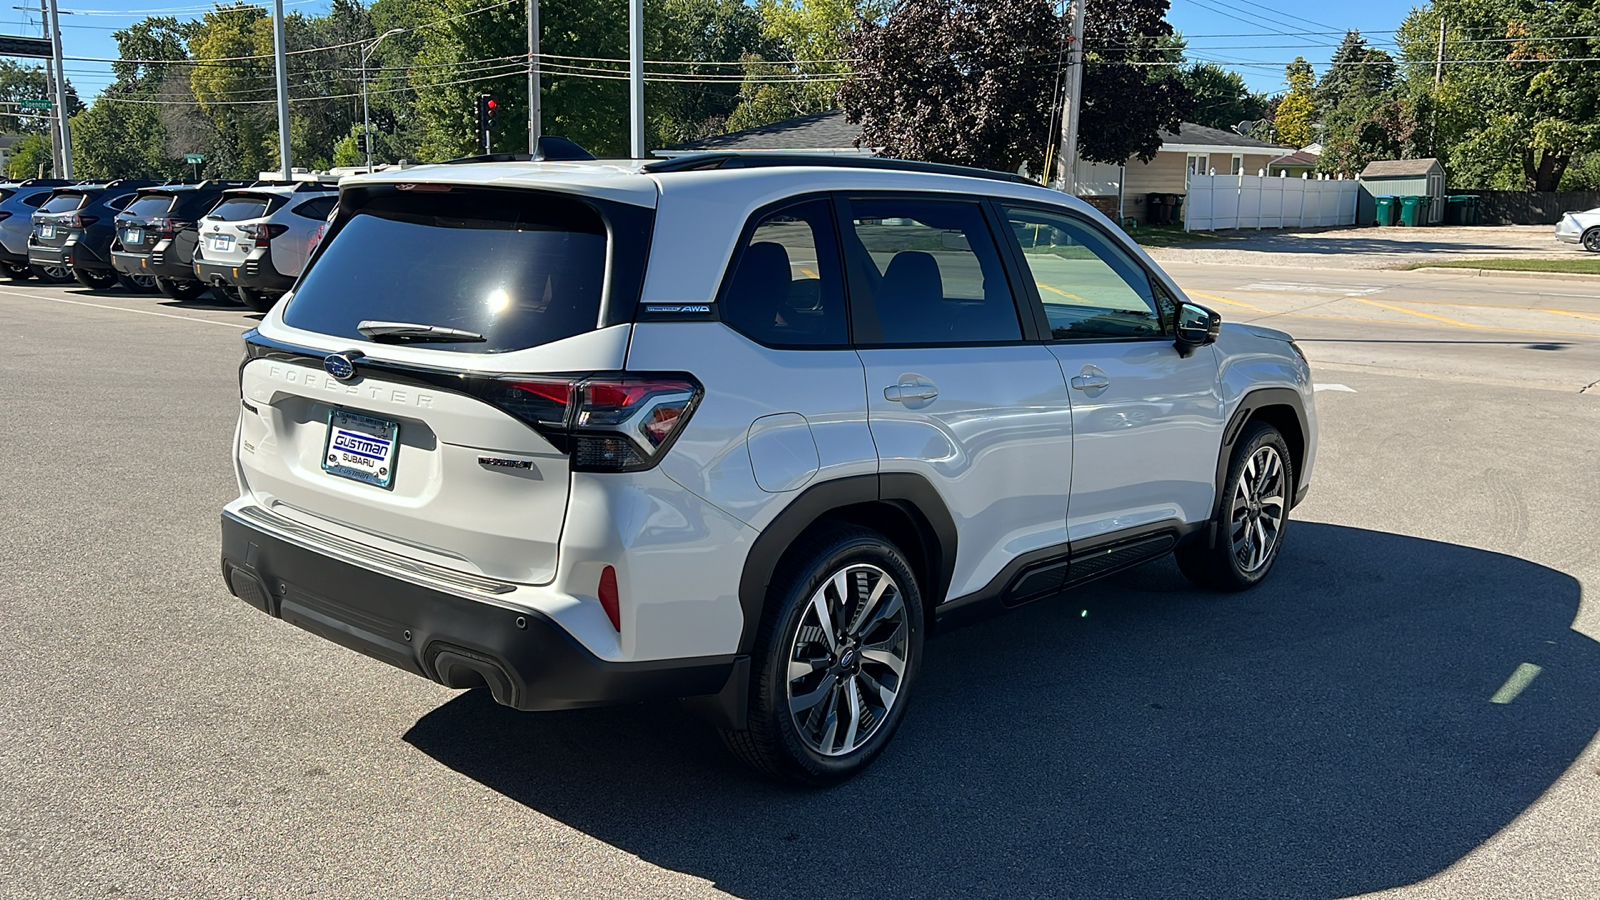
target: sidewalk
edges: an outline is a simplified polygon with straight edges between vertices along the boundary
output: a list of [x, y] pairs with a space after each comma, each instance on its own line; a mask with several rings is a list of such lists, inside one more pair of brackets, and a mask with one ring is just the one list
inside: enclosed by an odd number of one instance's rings
[[1158, 263], [1180, 263], [1350, 269], [1398, 269], [1414, 264], [1456, 259], [1513, 258], [1568, 258], [1589, 256], [1577, 247], [1555, 241], [1552, 225], [1531, 226], [1370, 227], [1289, 231], [1275, 230], [1218, 232], [1218, 240], [1198, 241], [1180, 246], [1145, 248]]

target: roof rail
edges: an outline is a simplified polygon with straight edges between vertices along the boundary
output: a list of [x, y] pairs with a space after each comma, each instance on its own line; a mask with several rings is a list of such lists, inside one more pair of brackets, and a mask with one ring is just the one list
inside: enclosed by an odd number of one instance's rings
[[654, 173], [745, 168], [790, 167], [816, 167], [851, 168], [905, 171], [982, 178], [1038, 186], [1038, 182], [1017, 174], [959, 165], [875, 157], [853, 157], [774, 153], [751, 154], [726, 152], [706, 152], [649, 162], [642, 167], [642, 171]]
[[583, 147], [564, 137], [553, 135], [543, 135], [538, 140], [535, 153], [493, 153], [446, 160], [439, 164], [454, 164], [494, 162], [565, 161], [581, 161], [596, 160], [595, 156]]

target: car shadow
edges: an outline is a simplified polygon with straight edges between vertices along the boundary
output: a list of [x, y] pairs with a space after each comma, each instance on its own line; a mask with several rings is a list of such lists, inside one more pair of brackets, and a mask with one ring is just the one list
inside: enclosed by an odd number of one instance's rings
[[[1600, 726], [1600, 645], [1569, 628], [1582, 596], [1574, 577], [1511, 556], [1394, 534], [1316, 523], [1295, 523], [1277, 570], [1264, 586], [1239, 596], [1198, 593], [1167, 560], [930, 641], [908, 718], [876, 766], [843, 787], [809, 793], [750, 777], [722, 751], [714, 735], [671, 704], [553, 714], [525, 714], [498, 707], [481, 690], [461, 695], [420, 719], [405, 738], [423, 753], [501, 794], [653, 864], [706, 879], [740, 897], [1006, 896], [1312, 898], [1345, 896], [1416, 882], [1449, 866], [1526, 810], [1583, 750]], [[1509, 704], [1489, 700], [1525, 662], [1541, 669]]]

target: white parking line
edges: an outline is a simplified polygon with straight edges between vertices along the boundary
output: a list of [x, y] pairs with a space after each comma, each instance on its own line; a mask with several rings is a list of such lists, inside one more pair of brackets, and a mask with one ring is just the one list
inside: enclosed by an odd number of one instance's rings
[[1497, 704], [1509, 704], [1522, 692], [1526, 689], [1542, 670], [1540, 666], [1524, 662], [1519, 665], [1503, 685], [1491, 697], [1489, 702]]
[[162, 317], [203, 324], [208, 324], [244, 330], [255, 327], [251, 324], [230, 323], [154, 311], [133, 309], [111, 305], [85, 302], [63, 298], [49, 297], [33, 293], [0, 289], [0, 294], [74, 305], [90, 307], [122, 312]]
[[1242, 286], [1237, 290], [1266, 292], [1327, 294], [1347, 296], [1363, 296], [1378, 293], [1388, 289], [1388, 286], [1364, 284], [1348, 284], [1344, 285], [1285, 282], [1262, 282]]
[[1357, 393], [1356, 390], [1346, 385], [1337, 383], [1330, 383], [1328, 384], [1318, 383], [1314, 385], [1314, 392], [1320, 392], [1327, 391]]

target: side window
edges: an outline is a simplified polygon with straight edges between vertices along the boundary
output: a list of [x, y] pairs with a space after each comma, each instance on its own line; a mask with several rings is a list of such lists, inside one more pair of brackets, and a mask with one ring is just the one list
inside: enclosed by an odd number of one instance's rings
[[35, 208], [42, 206], [50, 196], [51, 192], [47, 190], [41, 190], [24, 197], [21, 201], [24, 205]]
[[1151, 280], [1145, 269], [1103, 233], [1084, 222], [1065, 215], [1023, 208], [1006, 208], [1006, 218], [1018, 242], [1027, 272], [1037, 286], [1053, 337], [1058, 340], [1159, 336], [1165, 333], [1174, 301]]
[[797, 203], [761, 216], [748, 241], [740, 248], [719, 300], [722, 322], [760, 343], [779, 346], [844, 346], [848, 344], [844, 294], [832, 205], [823, 198]]
[[958, 345], [1022, 340], [1022, 332], [1009, 282], [981, 206], [974, 202], [896, 198], [865, 198], [850, 201], [851, 228], [844, 241], [852, 294], [857, 300], [856, 338], [859, 343]]
[[127, 194], [121, 196], [115, 197], [107, 201], [107, 206], [113, 209], [120, 210], [124, 209], [134, 198], [136, 194]]
[[320, 221], [326, 219], [336, 202], [337, 197], [324, 197], [308, 201], [294, 208], [292, 212], [303, 217]]

